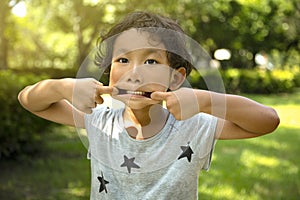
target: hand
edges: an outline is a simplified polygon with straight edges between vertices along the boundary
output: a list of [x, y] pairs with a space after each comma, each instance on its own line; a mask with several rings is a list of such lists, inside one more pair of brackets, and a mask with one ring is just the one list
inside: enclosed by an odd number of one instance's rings
[[170, 113], [178, 120], [184, 120], [189, 118], [200, 112], [198, 100], [196, 94], [194, 90], [190, 88], [181, 88], [177, 90], [170, 92], [153, 92], [150, 97], [154, 100], [162, 101], [166, 101], [166, 106]]
[[92, 78], [85, 78], [83, 79], [72, 79], [73, 84], [72, 82], [73, 91], [71, 97], [69, 95], [69, 102], [71, 102], [74, 107], [85, 113], [91, 113], [93, 108], [95, 108], [97, 104], [102, 104], [104, 101], [102, 97], [100, 96], [103, 94], [112, 94], [112, 93], [114, 89], [113, 87], [105, 86], [101, 83]]

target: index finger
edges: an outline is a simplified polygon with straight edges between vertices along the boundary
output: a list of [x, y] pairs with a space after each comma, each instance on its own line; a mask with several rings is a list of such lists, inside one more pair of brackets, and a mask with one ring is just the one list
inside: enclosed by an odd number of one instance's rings
[[161, 101], [166, 100], [166, 99], [168, 96], [169, 95], [168, 92], [162, 92], [156, 91], [151, 94], [151, 98], [154, 100]]
[[97, 92], [99, 95], [106, 94], [112, 95], [115, 91], [116, 89], [113, 87], [109, 86], [105, 86], [99, 85], [97, 88]]

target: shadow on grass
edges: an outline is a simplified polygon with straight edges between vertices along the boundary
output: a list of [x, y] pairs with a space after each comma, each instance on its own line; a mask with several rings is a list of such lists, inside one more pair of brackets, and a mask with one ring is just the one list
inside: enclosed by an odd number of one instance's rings
[[43, 151], [30, 160], [16, 161], [5, 161], [0, 163], [0, 199], [11, 200], [42, 200], [63, 200], [70, 199], [74, 200], [85, 199], [89, 199], [90, 185], [90, 171], [89, 162], [86, 158], [86, 150], [83, 146], [76, 132], [66, 127], [60, 127], [57, 131], [64, 131], [68, 134], [62, 134], [50, 133], [46, 136], [47, 144], [48, 144]]
[[296, 128], [280, 127], [275, 133], [257, 138], [245, 140], [227, 141], [218, 141], [215, 149], [213, 162], [209, 172], [203, 172], [200, 174], [199, 195], [199, 199], [215, 199], [219, 200], [248, 199], [298, 199], [300, 195], [300, 179], [299, 170], [300, 162], [299, 158], [300, 146], [300, 129]]

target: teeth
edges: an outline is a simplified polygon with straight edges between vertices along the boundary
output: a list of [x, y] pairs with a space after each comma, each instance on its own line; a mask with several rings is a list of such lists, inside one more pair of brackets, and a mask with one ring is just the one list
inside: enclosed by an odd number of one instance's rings
[[152, 93], [152, 92], [136, 91], [125, 90], [123, 89], [118, 88], [118, 94], [122, 95], [123, 94], [138, 95], [139, 95], [150, 98]]
[[146, 92], [138, 91], [126, 91], [127, 94], [138, 95], [144, 95], [145, 93]]

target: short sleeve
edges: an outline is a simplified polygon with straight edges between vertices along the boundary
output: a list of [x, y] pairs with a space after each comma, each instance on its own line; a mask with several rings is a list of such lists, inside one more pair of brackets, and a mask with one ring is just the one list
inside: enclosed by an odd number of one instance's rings
[[[97, 131], [97, 129], [101, 128], [102, 124], [103, 124], [103, 120], [105, 120], [104, 116], [106, 112], [107, 108], [107, 107], [101, 105], [96, 108], [92, 110], [94, 111], [90, 114], [85, 114], [84, 118], [87, 135], [89, 139], [89, 141], [92, 140], [95, 135]], [[87, 159], [91, 159], [92, 152], [91, 151], [90, 144], [89, 146], [87, 155]]]
[[211, 145], [211, 150], [206, 159], [206, 161], [203, 166], [202, 169], [208, 171], [210, 167], [212, 159], [213, 152], [216, 141], [217, 140], [214, 140], [212, 146]]
[[196, 148], [198, 152], [199, 159], [201, 160], [203, 170], [209, 170], [210, 164], [211, 164], [212, 156], [214, 148], [216, 142], [215, 138], [215, 134], [217, 123], [217, 118], [211, 115], [206, 114], [204, 113], [200, 113], [198, 117], [197, 133], [196, 138]]

